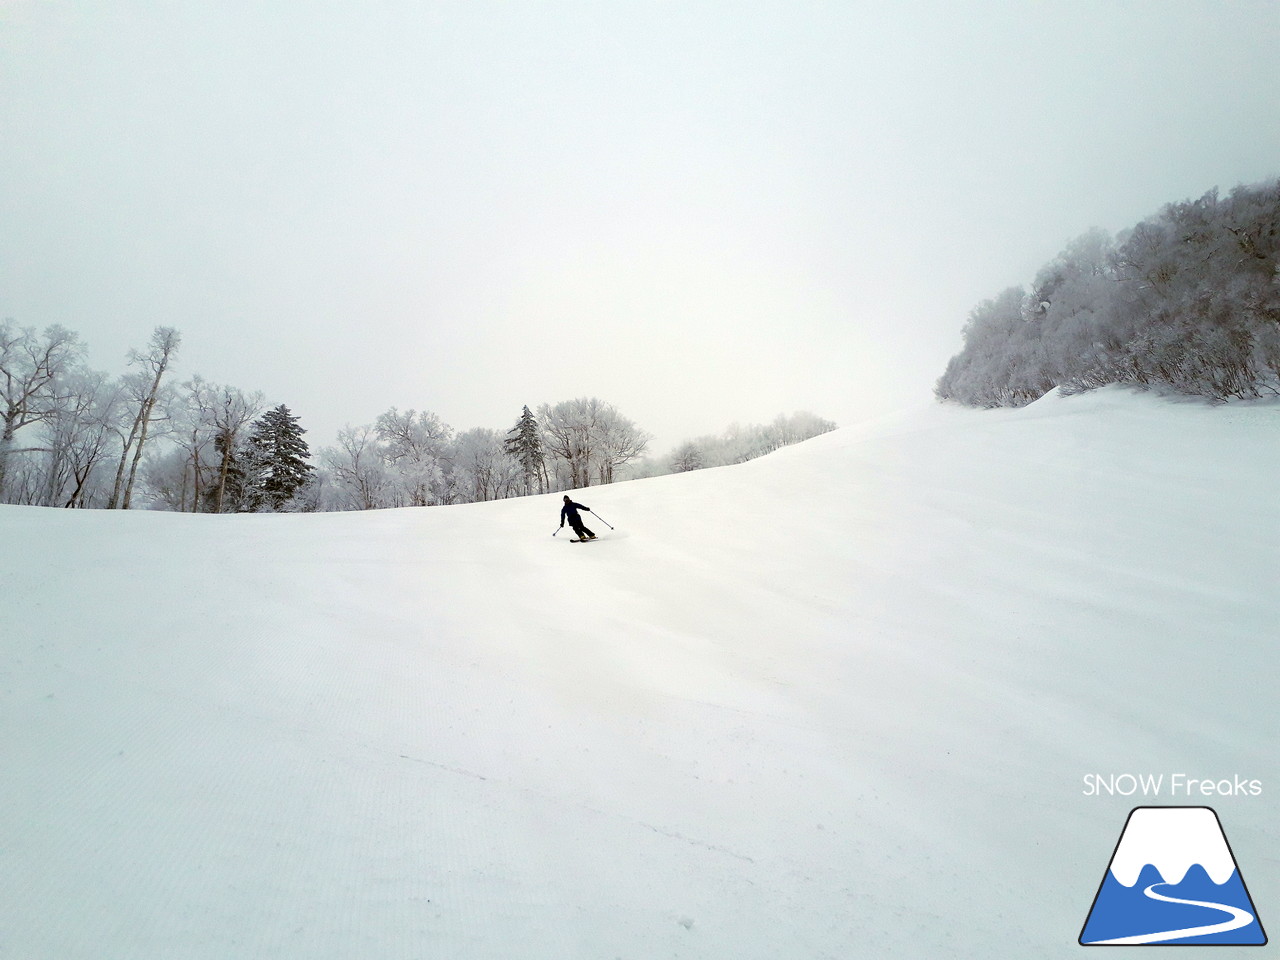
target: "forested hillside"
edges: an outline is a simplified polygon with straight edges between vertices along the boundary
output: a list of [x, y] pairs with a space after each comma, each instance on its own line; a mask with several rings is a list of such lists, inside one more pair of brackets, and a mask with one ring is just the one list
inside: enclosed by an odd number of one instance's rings
[[1220, 400], [1277, 394], [1280, 381], [1280, 179], [1256, 185], [1235, 187], [1224, 199], [1215, 188], [1197, 200], [1174, 203], [1115, 238], [1097, 229], [1077, 239], [1039, 272], [1029, 290], [1016, 286], [975, 307], [964, 326], [964, 347], [949, 363], [935, 390], [938, 398], [981, 407], [1021, 406], [1060, 386], [1069, 394], [1115, 382], [1163, 387], [1182, 393]]
[[86, 345], [76, 332], [56, 324], [39, 331], [8, 320], [0, 322], [0, 503], [77, 508], [150, 509], [206, 513], [342, 511], [482, 502], [746, 461], [835, 428], [834, 423], [804, 412], [780, 416], [767, 425], [734, 425], [721, 434], [687, 442], [668, 459], [646, 460], [652, 436], [608, 402], [592, 396], [522, 408], [512, 427], [457, 430], [432, 410], [390, 408], [370, 422], [345, 426], [313, 456], [301, 418], [282, 402], [269, 407], [264, 393], [212, 382], [196, 374], [176, 380], [183, 338], [175, 327], [156, 327], [146, 348], [128, 353], [128, 372], [117, 376], [87, 366]]

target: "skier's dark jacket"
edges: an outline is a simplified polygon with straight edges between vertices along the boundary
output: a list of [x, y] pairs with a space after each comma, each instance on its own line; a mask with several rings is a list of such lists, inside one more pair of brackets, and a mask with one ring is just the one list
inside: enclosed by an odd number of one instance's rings
[[570, 523], [575, 529], [583, 524], [578, 511], [583, 510], [590, 512], [590, 508], [584, 505], [574, 502], [570, 500], [565, 502], [561, 512], [561, 526], [563, 526], [567, 516]]

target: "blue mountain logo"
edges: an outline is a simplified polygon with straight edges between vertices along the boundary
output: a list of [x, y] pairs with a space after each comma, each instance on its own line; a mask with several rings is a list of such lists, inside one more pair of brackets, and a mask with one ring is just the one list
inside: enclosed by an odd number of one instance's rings
[[1215, 811], [1207, 807], [1136, 807], [1130, 813], [1079, 938], [1080, 945], [1266, 945], [1267, 939]]

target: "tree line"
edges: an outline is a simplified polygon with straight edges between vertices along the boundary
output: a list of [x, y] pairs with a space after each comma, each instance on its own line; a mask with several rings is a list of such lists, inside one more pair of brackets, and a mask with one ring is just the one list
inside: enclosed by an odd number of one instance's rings
[[1030, 289], [1016, 286], [974, 307], [963, 330], [963, 349], [950, 360], [934, 391], [939, 398], [984, 407], [1025, 405], [1058, 386], [1070, 394], [1116, 382], [1163, 388], [1220, 401], [1280, 394], [1280, 178], [1256, 185], [1235, 187], [1224, 199], [1215, 189], [1196, 200], [1167, 204], [1160, 212], [1114, 238], [1096, 229], [1073, 241], [1038, 273]]
[[172, 368], [181, 346], [181, 334], [173, 327], [157, 327], [145, 349], [129, 351], [129, 371], [117, 377], [86, 367], [84, 345], [77, 334], [57, 324], [40, 332], [7, 320], [0, 324], [0, 502], [75, 508], [130, 509], [141, 498], [149, 505], [193, 513], [283, 508], [312, 477], [302, 428], [284, 405], [264, 412], [263, 395], [209, 382], [198, 375], [181, 384], [172, 383]]
[[772, 452], [784, 446], [799, 442], [836, 429], [835, 423], [805, 411], [800, 411], [790, 415], [780, 415], [767, 425], [749, 425], [733, 424], [719, 435], [706, 435], [683, 442], [673, 453], [669, 465], [671, 472], [685, 472], [697, 469], [741, 463]]
[[781, 417], [767, 427], [733, 427], [722, 436], [701, 438], [683, 445], [666, 465], [643, 460], [652, 437], [611, 404], [594, 397], [524, 408], [508, 431], [478, 428], [457, 432], [433, 411], [391, 408], [365, 425], [343, 427], [333, 444], [312, 454], [299, 418], [284, 404], [268, 408], [263, 395], [195, 376], [179, 383], [172, 374], [182, 337], [173, 327], [157, 327], [146, 348], [128, 353], [128, 371], [116, 377], [87, 368], [84, 345], [77, 334], [57, 325], [40, 332], [7, 320], [0, 326], [0, 502], [75, 508], [129, 509], [135, 507], [206, 513], [354, 510], [476, 502], [605, 484], [628, 478], [740, 462], [836, 426], [810, 414]]
[[610, 404], [593, 397], [540, 405], [536, 414], [526, 405], [513, 426], [504, 433], [481, 427], [457, 433], [434, 412], [391, 408], [372, 423], [357, 427], [347, 426], [338, 433], [336, 445], [320, 451], [321, 472], [317, 486], [318, 509], [343, 510], [478, 502], [589, 486], [621, 479], [618, 470], [642, 456], [652, 437]]

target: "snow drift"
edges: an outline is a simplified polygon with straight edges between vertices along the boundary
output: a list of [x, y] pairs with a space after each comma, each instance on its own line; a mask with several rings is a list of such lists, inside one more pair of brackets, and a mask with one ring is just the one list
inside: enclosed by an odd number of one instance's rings
[[1280, 886], [1272, 789], [1276, 789], [1275, 639], [1280, 616], [1279, 406], [1271, 402], [1212, 407], [1112, 389], [1001, 412], [933, 406], [826, 435], [743, 465], [586, 490], [575, 495], [616, 527], [593, 544], [569, 544], [556, 530], [559, 496], [370, 514], [221, 517], [0, 508], [0, 903], [0, 954], [26, 958], [654, 958], [1043, 957], [1069, 955], [1132, 798], [1083, 796], [1086, 773], [1165, 771], [1259, 778], [1263, 796], [1214, 799], [1265, 923]]

